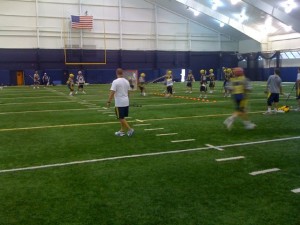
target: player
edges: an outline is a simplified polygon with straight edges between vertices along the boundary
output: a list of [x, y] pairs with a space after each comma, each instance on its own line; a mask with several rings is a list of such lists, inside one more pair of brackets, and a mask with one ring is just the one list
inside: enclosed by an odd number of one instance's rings
[[268, 94], [267, 107], [268, 105], [267, 110], [264, 114], [265, 115], [271, 114], [272, 112], [271, 107], [272, 109], [272, 105], [274, 105], [274, 113], [278, 112], [277, 111], [279, 100], [279, 95], [282, 94], [283, 94], [282, 89], [282, 81], [280, 77], [280, 69], [278, 68], [276, 68], [273, 75], [270, 75], [267, 81], [267, 85], [266, 88], [265, 93]]
[[229, 82], [233, 75], [232, 74], [232, 70], [230, 68], [226, 68], [228, 69], [225, 69], [224, 80], [223, 86], [224, 90], [224, 97], [231, 97], [231, 95], [230, 90], [228, 86]]
[[166, 93], [165, 97], [172, 97], [174, 92], [173, 91], [173, 84], [172, 71], [170, 70], [168, 70], [166, 78]]
[[214, 92], [215, 84], [215, 76], [213, 72], [213, 69], [211, 69], [210, 68], [208, 77], [209, 79], [209, 86], [210, 90], [209, 93], [213, 93]]
[[206, 91], [207, 93], [207, 82], [206, 71], [203, 69], [201, 69], [200, 72], [200, 94], [199, 98], [202, 98], [202, 94], [204, 93], [204, 98], [207, 98]]
[[233, 76], [230, 81], [228, 86], [232, 93], [234, 102], [235, 102], [235, 110], [232, 115], [225, 120], [224, 123], [228, 130], [230, 130], [231, 129], [234, 122], [238, 117], [242, 119], [245, 129], [253, 129], [257, 126], [256, 125], [250, 121], [249, 122], [248, 115], [247, 110], [246, 110], [248, 98], [247, 94], [252, 90], [252, 88], [249, 80], [245, 77], [243, 69], [239, 67], [233, 69]]
[[33, 89], [39, 88], [40, 81], [40, 77], [37, 70], [36, 72], [35, 70], [34, 76], [33, 74], [33, 78], [34, 84]]
[[146, 96], [145, 89], [145, 78], [146, 74], [145, 73], [141, 73], [138, 82], [139, 80], [138, 86], [140, 90], [142, 96]]
[[44, 87], [47, 86], [49, 86], [50, 82], [50, 78], [47, 74], [46, 71], [43, 75], [42, 80]]
[[189, 69], [188, 75], [186, 79], [187, 84], [186, 82], [186, 84], [187, 88], [186, 93], [192, 93], [192, 83], [195, 82], [194, 76], [191, 69], [190, 71]]
[[69, 95], [72, 96], [74, 95], [74, 74], [71, 73], [69, 76], [69, 77], [67, 81], [67, 85], [70, 91]]
[[78, 71], [78, 74], [76, 78], [77, 84], [78, 85], [77, 90], [75, 93], [76, 95], [80, 90], [83, 94], [87, 94], [86, 93], [84, 90], [85, 79], [82, 73], [82, 71]]
[[128, 117], [129, 111], [129, 97], [130, 85], [128, 80], [124, 78], [123, 74], [123, 70], [119, 67], [116, 71], [116, 73], [117, 79], [114, 80], [111, 85], [109, 97], [107, 102], [107, 106], [110, 107], [111, 101], [113, 97], [115, 101], [115, 109], [116, 115], [120, 122], [121, 127], [119, 131], [115, 132], [115, 135], [121, 137], [121, 136], [125, 136], [125, 132], [127, 129], [127, 134], [130, 138], [134, 133], [134, 129], [132, 129], [126, 120], [126, 117]]

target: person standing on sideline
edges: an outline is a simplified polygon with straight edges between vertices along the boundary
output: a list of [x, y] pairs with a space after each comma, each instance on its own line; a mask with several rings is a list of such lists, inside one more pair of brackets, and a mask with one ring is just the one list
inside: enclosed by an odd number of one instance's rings
[[49, 86], [50, 82], [50, 78], [47, 74], [46, 71], [43, 75], [42, 79], [44, 87]]
[[297, 107], [296, 111], [300, 111], [300, 66], [298, 69], [296, 84], [295, 83], [296, 87], [296, 97], [298, 104], [298, 109]]
[[272, 111], [271, 111], [273, 103], [274, 103], [274, 111], [276, 114], [279, 101], [279, 94], [283, 94], [282, 89], [282, 81], [280, 77], [280, 72], [279, 68], [275, 68], [274, 74], [269, 76], [268, 81], [267, 79], [267, 84], [266, 88], [265, 93], [268, 94], [267, 104], [268, 108], [266, 112], [263, 114], [267, 115], [272, 113]]
[[119, 120], [121, 125], [121, 129], [114, 134], [117, 136], [123, 136], [125, 135], [125, 131], [127, 130], [127, 134], [128, 136], [132, 136], [134, 132], [134, 129], [132, 129], [124, 117], [128, 117], [129, 111], [129, 98], [130, 84], [128, 80], [123, 77], [123, 70], [119, 67], [116, 71], [116, 73], [117, 79], [114, 80], [111, 85], [109, 97], [107, 103], [107, 107], [110, 107], [111, 102], [113, 97], [114, 97], [115, 105], [115, 109], [116, 115]]
[[67, 83], [67, 86], [70, 91], [69, 96], [73, 96], [74, 94], [74, 74], [70, 73], [69, 76]]
[[228, 130], [230, 130], [236, 118], [240, 117], [244, 123], [245, 129], [253, 129], [257, 126], [249, 120], [248, 117], [247, 108], [246, 110], [248, 98], [247, 93], [251, 91], [252, 89], [249, 80], [245, 77], [243, 69], [239, 67], [235, 68], [233, 68], [233, 77], [230, 79], [229, 84], [229, 89], [231, 90], [232, 96], [236, 106], [235, 110], [232, 115], [225, 120], [224, 123]]

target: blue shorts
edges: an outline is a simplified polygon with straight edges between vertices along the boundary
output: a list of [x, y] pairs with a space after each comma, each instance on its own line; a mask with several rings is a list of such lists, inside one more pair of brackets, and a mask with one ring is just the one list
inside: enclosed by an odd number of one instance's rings
[[275, 103], [273, 102], [278, 103], [279, 101], [279, 93], [271, 93], [268, 98], [267, 102], [268, 106], [272, 106], [272, 103]]
[[246, 105], [247, 103], [247, 99], [245, 95], [246, 94], [234, 94], [233, 97], [234, 101], [236, 105], [236, 109], [235, 107], [236, 110], [241, 112], [245, 112]]
[[128, 117], [129, 110], [129, 106], [125, 106], [127, 107], [115, 107], [115, 112], [118, 120], [119, 119], [125, 119], [123, 118]]

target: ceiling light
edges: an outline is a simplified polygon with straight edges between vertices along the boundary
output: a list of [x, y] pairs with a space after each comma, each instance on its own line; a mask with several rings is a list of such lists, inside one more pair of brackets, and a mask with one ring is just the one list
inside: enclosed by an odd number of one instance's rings
[[289, 13], [298, 6], [297, 5], [294, 1], [295, 0], [286, 0], [286, 1], [281, 3], [281, 5], [280, 3], [281, 7], [283, 7], [286, 13]]
[[234, 5], [235, 5], [241, 1], [242, 0], [231, 0], [231, 4]]
[[217, 10], [218, 7], [223, 6], [223, 3], [219, 0], [212, 0], [212, 8], [213, 10]]
[[195, 9], [188, 6], [187, 9], [187, 10], [191, 10], [189, 11], [193, 12], [194, 16], [197, 16], [201, 13], [199, 11], [195, 10]]

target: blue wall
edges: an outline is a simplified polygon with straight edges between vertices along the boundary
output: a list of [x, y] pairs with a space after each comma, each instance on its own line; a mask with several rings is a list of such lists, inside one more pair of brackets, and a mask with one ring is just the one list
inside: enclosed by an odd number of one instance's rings
[[[59, 49], [0, 49], [0, 71], [3, 71], [0, 75], [0, 82], [10, 85], [16, 85], [16, 70], [24, 71], [25, 84], [32, 84], [32, 80], [28, 75], [32, 76], [35, 70], [38, 70], [41, 76], [45, 71], [51, 78], [51, 80], [64, 85], [70, 72], [76, 74], [78, 70], [82, 70], [88, 83], [110, 83], [115, 77], [115, 69], [119, 67], [130, 70], [136, 70], [146, 73], [148, 81], [164, 75], [167, 69], [172, 69], [175, 80], [181, 80], [181, 69], [192, 69], [196, 79], [199, 80], [199, 70], [204, 69], [214, 69], [217, 78], [221, 79], [221, 67], [235, 67], [238, 62], [235, 55], [231, 52], [185, 52], [163, 51], [143, 51], [111, 50], [107, 51], [107, 64], [103, 65], [65, 65], [64, 51]], [[67, 62], [104, 62], [104, 50], [67, 50]]]

